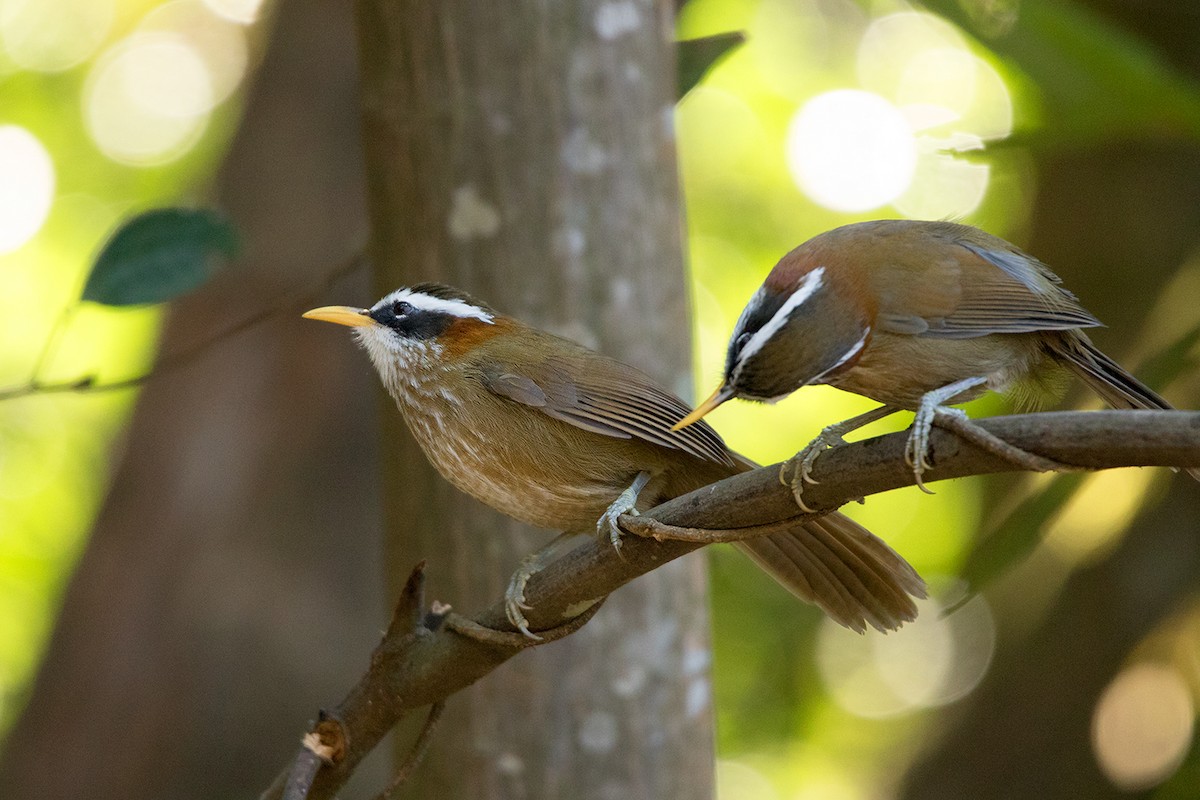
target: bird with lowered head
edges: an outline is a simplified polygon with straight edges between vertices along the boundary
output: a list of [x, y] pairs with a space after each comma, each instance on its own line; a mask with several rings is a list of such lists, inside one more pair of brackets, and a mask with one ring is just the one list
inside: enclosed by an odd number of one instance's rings
[[[742, 312], [729, 341], [723, 379], [714, 393], [675, 427], [682, 430], [733, 397], [773, 403], [805, 385], [826, 384], [880, 401], [884, 406], [829, 427], [785, 466], [781, 476], [794, 469], [792, 487], [798, 503], [817, 456], [855, 429], [900, 410], [916, 411], [905, 454], [920, 487], [930, 464], [929, 433], [936, 415], [966, 416], [948, 405], [969, 401], [991, 390], [1035, 399], [1063, 373], [1072, 373], [1115, 408], [1169, 409], [1173, 406], [1099, 350], [1083, 330], [1101, 325], [1045, 264], [1004, 240], [968, 225], [942, 221], [886, 220], [850, 224], [816, 236], [788, 253], [776, 264]], [[997, 445], [996, 452], [1011, 458], [1014, 449]], [[1187, 470], [1200, 480], [1200, 469]]]

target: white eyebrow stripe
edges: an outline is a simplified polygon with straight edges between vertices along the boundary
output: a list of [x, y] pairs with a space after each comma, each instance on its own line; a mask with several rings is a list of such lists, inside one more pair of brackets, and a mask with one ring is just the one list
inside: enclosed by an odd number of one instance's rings
[[[740, 352], [733, 377], [735, 382], [743, 365], [759, 351], [771, 337], [781, 329], [792, 312], [811, 297], [822, 286], [825, 269], [823, 266], [812, 270], [803, 278], [798, 286], [768, 322], [755, 332]], [[759, 299], [757, 293], [754, 299]]]
[[419, 310], [447, 313], [460, 318], [470, 318], [477, 319], [488, 324], [495, 324], [493, 315], [476, 306], [461, 300], [439, 298], [419, 292], [413, 292], [407, 288], [402, 288], [391, 293], [377, 303], [372, 310], [386, 306], [399, 301], [409, 302], [413, 307]]

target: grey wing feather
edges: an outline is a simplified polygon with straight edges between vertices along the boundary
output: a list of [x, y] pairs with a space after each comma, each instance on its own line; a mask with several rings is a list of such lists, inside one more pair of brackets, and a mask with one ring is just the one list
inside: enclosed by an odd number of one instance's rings
[[954, 243], [996, 268], [995, 273], [982, 280], [964, 281], [961, 299], [953, 313], [942, 318], [929, 320], [929, 329], [917, 335], [938, 338], [970, 338], [997, 333], [1018, 333], [1049, 330], [1064, 330], [1102, 326], [1101, 322], [1079, 304], [1075, 296], [1061, 286], [1061, 280], [1040, 261], [1019, 251], [1009, 249], [997, 240], [997, 246], [992, 247], [959, 238]]
[[550, 373], [544, 374], [541, 379], [555, 396], [551, 396], [531, 377], [510, 372], [502, 372], [492, 364], [481, 372], [481, 382], [492, 393], [541, 410], [548, 415], [589, 431], [616, 438], [632, 438], [629, 433], [580, 413], [572, 412], [577, 398], [569, 381]]
[[679, 398], [657, 386], [648, 376], [619, 362], [610, 363], [619, 370], [619, 374], [590, 373], [576, 382], [580, 405], [588, 409], [606, 422], [645, 440], [673, 449], [681, 450], [702, 459], [728, 465], [735, 463], [723, 440], [709, 425], [700, 421], [679, 431], [672, 431], [671, 427], [690, 413], [690, 407]]

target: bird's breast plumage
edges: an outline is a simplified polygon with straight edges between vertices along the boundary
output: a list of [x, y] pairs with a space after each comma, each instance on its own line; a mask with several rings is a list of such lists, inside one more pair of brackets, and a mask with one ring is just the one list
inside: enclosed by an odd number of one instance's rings
[[642, 494], [642, 508], [738, 470], [727, 465], [706, 464], [686, 454], [673, 452], [636, 438], [618, 439], [581, 429], [485, 391], [468, 372], [450, 369], [438, 373], [431, 369], [411, 373], [391, 391], [413, 435], [436, 470], [460, 490], [511, 517], [542, 528], [580, 532], [593, 531], [600, 516], [642, 469], [651, 472], [652, 480]]

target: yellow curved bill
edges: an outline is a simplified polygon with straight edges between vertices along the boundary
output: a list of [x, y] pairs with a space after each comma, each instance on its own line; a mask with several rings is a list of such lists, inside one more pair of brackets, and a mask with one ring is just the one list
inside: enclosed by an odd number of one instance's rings
[[369, 310], [343, 306], [327, 306], [310, 310], [302, 314], [304, 318], [318, 320], [351, 327], [363, 327], [377, 325], [376, 321], [370, 317]]

